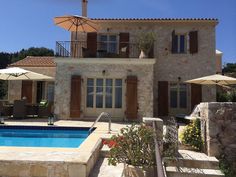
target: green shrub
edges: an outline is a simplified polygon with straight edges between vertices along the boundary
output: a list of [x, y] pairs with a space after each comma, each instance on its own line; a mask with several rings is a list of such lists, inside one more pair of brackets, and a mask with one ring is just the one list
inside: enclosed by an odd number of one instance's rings
[[193, 119], [190, 124], [186, 126], [183, 132], [180, 136], [180, 138], [183, 144], [188, 145], [189, 145], [193, 148], [198, 151], [202, 151], [201, 150], [203, 146], [203, 143], [201, 135], [201, 124], [200, 119]]
[[232, 90], [227, 92], [225, 91], [221, 92], [217, 92], [217, 102], [236, 102], [236, 91], [234, 90]]
[[236, 173], [233, 169], [231, 163], [227, 160], [227, 156], [225, 154], [221, 154], [219, 160], [219, 165], [220, 169], [225, 175], [225, 177], [235, 177], [236, 175]]
[[230, 95], [230, 101], [232, 102], [236, 102], [236, 91], [232, 91]]
[[121, 129], [121, 133], [117, 135], [113, 135], [111, 139], [104, 142], [103, 143], [103, 144], [107, 144], [110, 148], [109, 156], [108, 161], [109, 165], [115, 165], [119, 163], [124, 163], [129, 165], [138, 166], [145, 168], [151, 167], [155, 165], [155, 149], [154, 138], [155, 134], [152, 128], [142, 125], [132, 125], [132, 126]]
[[139, 49], [143, 51], [146, 54], [148, 54], [154, 43], [155, 39], [155, 34], [152, 32], [144, 32], [146, 33], [141, 33], [138, 38], [138, 45]]
[[230, 97], [228, 93], [226, 92], [217, 92], [217, 102], [229, 102], [230, 101]]

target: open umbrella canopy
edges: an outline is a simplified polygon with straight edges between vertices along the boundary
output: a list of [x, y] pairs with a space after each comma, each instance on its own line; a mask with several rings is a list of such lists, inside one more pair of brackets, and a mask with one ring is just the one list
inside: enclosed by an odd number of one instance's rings
[[191, 80], [186, 81], [184, 82], [191, 83], [206, 85], [223, 85], [221, 86], [227, 85], [236, 84], [236, 78], [226, 76], [218, 74], [214, 74], [216, 75], [205, 76], [205, 77], [198, 78]]
[[1, 69], [0, 70], [0, 80], [53, 80], [53, 78], [52, 77], [41, 74], [16, 67], [11, 67], [13, 68]]
[[97, 31], [98, 27], [98, 25], [94, 22], [88, 18], [86, 17], [75, 15], [66, 15], [64, 16], [55, 17], [54, 20], [54, 24], [63, 28], [69, 31], [78, 32], [93, 32]]

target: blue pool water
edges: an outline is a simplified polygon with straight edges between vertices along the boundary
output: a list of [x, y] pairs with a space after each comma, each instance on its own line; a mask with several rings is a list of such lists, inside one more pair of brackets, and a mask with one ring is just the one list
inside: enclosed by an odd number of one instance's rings
[[29, 126], [0, 126], [0, 146], [9, 146], [32, 147], [48, 147], [75, 148], [79, 147], [82, 142], [89, 136], [89, 128], [67, 127], [49, 127]]

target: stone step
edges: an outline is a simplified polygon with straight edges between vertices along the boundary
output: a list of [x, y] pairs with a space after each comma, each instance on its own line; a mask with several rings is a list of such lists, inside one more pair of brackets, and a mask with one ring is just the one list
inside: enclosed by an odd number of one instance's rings
[[213, 169], [218, 170], [219, 168], [219, 161], [214, 157], [210, 157], [203, 153], [193, 151], [185, 150], [179, 150], [179, 157], [178, 157], [175, 159], [166, 158], [164, 161], [165, 162], [165, 166], [172, 166], [183, 167], [192, 168], [209, 169]]
[[124, 168], [124, 164], [119, 164], [116, 166], [112, 166], [108, 165], [108, 158], [104, 158], [100, 157], [96, 163], [93, 169], [90, 173], [89, 177], [109, 177], [107, 176], [112, 177], [121, 177], [123, 176]]
[[208, 169], [193, 168], [179, 167], [180, 168], [170, 166], [168, 167], [166, 167], [166, 172], [168, 177], [223, 177], [224, 175], [220, 170]]
[[193, 151], [185, 150], [179, 150], [179, 156], [175, 159], [167, 159], [167, 158], [163, 161], [165, 161], [165, 166], [175, 166], [180, 167], [195, 168], [206, 169], [210, 169], [219, 170], [219, 161], [214, 157], [210, 157], [203, 153]]
[[110, 148], [106, 145], [103, 145], [103, 146], [100, 151], [100, 157], [106, 158], [109, 157], [109, 152]]

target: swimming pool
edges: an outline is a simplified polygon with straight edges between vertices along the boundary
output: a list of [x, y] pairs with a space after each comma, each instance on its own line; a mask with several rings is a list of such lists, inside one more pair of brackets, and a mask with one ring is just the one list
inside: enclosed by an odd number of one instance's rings
[[0, 146], [8, 146], [31, 147], [42, 147], [65, 148], [78, 148], [83, 141], [89, 136], [89, 128], [82, 127], [56, 127], [36, 126], [0, 126]]

